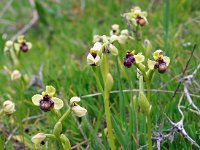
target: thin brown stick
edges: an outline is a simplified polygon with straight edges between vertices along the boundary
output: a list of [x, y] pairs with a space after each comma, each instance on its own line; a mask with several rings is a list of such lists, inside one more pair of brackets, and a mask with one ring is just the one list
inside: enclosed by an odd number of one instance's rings
[[[166, 90], [152, 89], [151, 88], [151, 92], [156, 92], [165, 93], [174, 94], [174, 91]], [[95, 94], [90, 94], [81, 96], [81, 98], [84, 98], [82, 99], [86, 98], [93, 97], [101, 95], [101, 93], [93, 93]], [[129, 89], [125, 90], [123, 90], [121, 91], [125, 93], [134, 92], [139, 92], [139, 90], [137, 89]], [[200, 95], [190, 94], [190, 96], [198, 98], [200, 98]], [[110, 94], [120, 93], [120, 91], [116, 90], [115, 91], [111, 91]], [[183, 92], [177, 92], [177, 94], [181, 94]], [[144, 89], [144, 91], [147, 91], [147, 89]]]

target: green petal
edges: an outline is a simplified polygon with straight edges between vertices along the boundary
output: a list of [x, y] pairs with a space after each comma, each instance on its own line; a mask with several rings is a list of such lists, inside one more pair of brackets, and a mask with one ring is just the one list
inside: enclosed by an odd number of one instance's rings
[[37, 94], [32, 97], [32, 101], [34, 105], [39, 106], [40, 104], [40, 100], [43, 99], [43, 96], [39, 94]]
[[58, 110], [62, 108], [63, 106], [64, 105], [62, 100], [56, 97], [52, 97], [51, 99], [54, 103], [54, 109]]
[[120, 35], [118, 38], [118, 42], [121, 44], [125, 44], [128, 39], [128, 36], [124, 35]]
[[14, 43], [14, 47], [17, 52], [20, 50], [20, 44], [18, 43]]
[[24, 35], [22, 35], [18, 36], [18, 40], [17, 38], [18, 43], [22, 43], [24, 40]]
[[47, 136], [43, 133], [39, 133], [35, 135], [31, 138], [31, 141], [35, 144], [40, 144], [46, 137]]
[[109, 44], [109, 49], [112, 55], [117, 56], [118, 54], [118, 50], [113, 44]]
[[75, 106], [71, 108], [75, 116], [76, 115], [77, 117], [81, 117], [85, 115], [86, 115], [87, 111], [86, 109], [78, 105], [76, 106]]
[[91, 54], [90, 52], [87, 57], [87, 64], [89, 65], [93, 65], [95, 63], [95, 59], [94, 58]]
[[160, 56], [161, 58], [163, 51], [161, 50], [156, 50], [153, 54], [154, 60], [158, 60]]
[[100, 60], [101, 60], [99, 56], [97, 55], [94, 60], [96, 66], [99, 66], [100, 64]]
[[166, 66], [168, 66], [170, 62], [170, 58], [166, 56], [164, 56], [163, 59], [166, 64]]
[[134, 55], [135, 61], [136, 59], [136, 63], [142, 63], [145, 59], [145, 57], [140, 53], [136, 55]]
[[148, 68], [152, 70], [153, 70], [156, 62], [149, 59], [148, 60], [147, 64], [148, 62]]
[[74, 103], [76, 103], [80, 102], [80, 98], [76, 96], [73, 96], [70, 100], [70, 106], [73, 106]]
[[28, 49], [30, 49], [32, 48], [32, 43], [28, 42], [26, 43], [28, 47]]
[[46, 90], [47, 94], [51, 97], [53, 97], [53, 95], [54, 95], [56, 90], [55, 89], [53, 86], [46, 86]]

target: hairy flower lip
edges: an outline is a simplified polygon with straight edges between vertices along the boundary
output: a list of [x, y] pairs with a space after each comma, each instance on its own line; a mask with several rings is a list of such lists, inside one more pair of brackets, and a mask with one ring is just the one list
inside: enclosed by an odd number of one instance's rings
[[167, 68], [166, 63], [164, 62], [162, 63], [160, 63], [158, 68], [158, 72], [161, 73], [162, 73], [166, 72]]
[[40, 109], [46, 112], [51, 110], [54, 106], [54, 102], [49, 98], [42, 97], [44, 98], [40, 100]]
[[128, 50], [125, 57], [124, 58], [124, 66], [130, 68], [132, 63], [138, 63], [136, 64], [142, 63], [145, 59], [145, 57], [141, 54], [143, 53], [139, 53], [135, 55], [133, 50], [133, 52], [131, 52]]
[[24, 42], [22, 42], [20, 46], [20, 50], [24, 52], [27, 52], [28, 50], [28, 45]]
[[124, 66], [128, 68], [129, 68], [133, 65], [131, 64], [135, 62], [135, 59], [133, 53], [130, 53], [132, 52], [128, 50], [125, 57], [124, 58]]

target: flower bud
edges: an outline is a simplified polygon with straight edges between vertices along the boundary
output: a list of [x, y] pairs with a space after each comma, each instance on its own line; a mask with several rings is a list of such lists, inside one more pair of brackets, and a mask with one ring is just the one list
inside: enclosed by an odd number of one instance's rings
[[126, 29], [125, 29], [121, 31], [121, 35], [129, 36], [129, 31]]
[[62, 131], [62, 123], [60, 121], [56, 123], [54, 127], [53, 134], [57, 137], [59, 137]]
[[112, 35], [110, 38], [110, 42], [112, 43], [118, 40], [118, 36], [116, 35]]
[[109, 48], [108, 48], [112, 55], [113, 54], [115, 56], [119, 55], [118, 54], [118, 50], [113, 44], [109, 44]]
[[101, 36], [97, 35], [94, 35], [93, 38], [93, 43], [100, 42], [101, 40]]
[[3, 105], [3, 111], [7, 114], [11, 114], [15, 112], [15, 105], [12, 101], [8, 100], [4, 102]]
[[146, 50], [145, 49], [146, 55], [146, 56], [148, 59], [152, 51], [152, 46], [151, 42], [147, 39], [145, 39], [143, 45]]
[[13, 44], [13, 42], [11, 41], [7, 41], [5, 45], [6, 48], [8, 49], [12, 48]]
[[80, 103], [80, 98], [76, 96], [73, 96], [70, 100], [70, 105], [71, 107], [75, 106], [79, 101]]
[[65, 150], [70, 150], [71, 149], [71, 145], [69, 139], [63, 134], [61, 134], [60, 137], [61, 140], [64, 145], [64, 147], [67, 149]]
[[24, 74], [23, 77], [24, 81], [27, 83], [29, 83], [29, 79], [30, 81], [28, 74]]
[[20, 74], [19, 70], [14, 70], [11, 74], [11, 80], [16, 80], [20, 78], [21, 78], [21, 72]]
[[118, 40], [119, 43], [121, 44], [125, 44], [128, 39], [128, 36], [124, 35], [119, 35]]
[[87, 111], [86, 109], [78, 105], [76, 105], [71, 108], [73, 112], [77, 117], [81, 117], [85, 115], [86, 115]]
[[110, 31], [110, 35], [118, 35], [120, 31], [119, 30], [119, 25], [115, 24], [112, 25], [112, 30]]
[[45, 140], [46, 136], [44, 133], [39, 133], [35, 135], [34, 135], [31, 140], [34, 144], [40, 144]]
[[139, 105], [144, 112], [148, 114], [150, 113], [150, 106], [149, 102], [146, 97], [144, 93], [143, 92], [139, 92], [139, 96], [138, 101]]
[[110, 92], [112, 88], [113, 84], [113, 78], [111, 74], [109, 73], [108, 72], [106, 79], [106, 86], [105, 84], [106, 89], [104, 89], [108, 92]]

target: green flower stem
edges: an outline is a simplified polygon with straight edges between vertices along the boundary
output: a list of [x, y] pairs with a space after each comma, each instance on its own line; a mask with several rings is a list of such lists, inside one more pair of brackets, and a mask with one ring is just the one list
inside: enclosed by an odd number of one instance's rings
[[152, 140], [151, 127], [151, 120], [150, 113], [148, 113], [147, 116], [147, 121], [148, 135], [148, 149], [151, 150], [152, 150]]
[[120, 116], [123, 123], [125, 123], [125, 103], [124, 105], [125, 102], [123, 93], [122, 89], [122, 85], [120, 75], [120, 70], [118, 60], [119, 56], [117, 57], [116, 58], [117, 71], [118, 79], [118, 85], [120, 92]]
[[19, 68], [20, 66], [20, 64], [18, 58], [17, 58], [15, 53], [13, 49], [10, 49], [10, 55], [13, 62], [15, 68]]
[[71, 111], [71, 109], [68, 109], [58, 121], [59, 122], [63, 123], [63, 121], [67, 118]]
[[57, 137], [58, 142], [60, 150], [65, 150], [63, 147], [62, 142], [60, 138], [61, 137]]
[[[147, 132], [148, 136], [148, 149], [151, 150], [152, 150], [152, 140], [151, 127], [151, 123], [150, 110], [149, 113], [145, 113], [147, 118], [147, 128], [148, 132], [147, 130], [148, 134]], [[143, 76], [140, 76], [139, 81], [139, 88], [140, 92], [143, 92], [144, 90], [143, 83], [144, 85], [143, 80]], [[146, 83], [147, 89], [147, 98], [150, 103], [150, 84], [149, 80], [146, 81], [147, 85]]]
[[152, 70], [153, 69], [149, 69], [146, 74], [147, 74], [148, 81], [151, 82], [151, 81], [153, 77], [153, 75], [155, 71], [154, 69]]
[[149, 80], [148, 79], [145, 71], [145, 67], [143, 67], [143, 65], [139, 63], [134, 63], [137, 68], [141, 71], [145, 81]]
[[54, 134], [45, 134], [47, 138], [51, 138], [55, 140], [56, 139], [57, 139], [59, 146], [61, 150], [64, 150], [64, 148], [63, 148], [61, 140], [59, 136], [55, 136]]
[[[61, 118], [56, 122], [58, 123], [59, 122], [63, 123], [63, 121], [67, 118], [71, 111], [71, 109], [69, 109], [61, 116], [63, 117], [59, 117]], [[61, 150], [65, 150], [63, 147], [62, 141], [59, 135], [61, 133], [57, 134], [59, 133], [54, 133], [54, 135], [57, 139], [59, 146]], [[62, 129], [61, 128], [61, 130], [62, 130]]]
[[103, 94], [103, 88], [101, 84], [100, 80], [98, 76], [98, 72], [97, 67], [92, 67], [92, 68], [94, 72], [95, 79], [97, 83], [97, 85], [101, 93]]
[[[147, 121], [148, 135], [148, 149], [151, 150], [152, 150], [152, 141], [151, 126], [151, 116], [150, 115], [151, 111], [149, 111], [149, 113], [147, 115]], [[150, 104], [151, 99], [150, 96], [151, 98], [150, 92], [151, 88], [151, 84], [148, 79], [146, 83], [147, 89], [147, 98]]]
[[45, 134], [47, 138], [56, 139], [55, 135], [51, 134]]
[[[114, 136], [112, 130], [111, 116], [110, 112], [109, 101], [109, 97], [110, 91], [103, 90], [103, 88], [100, 81], [97, 71], [97, 68], [92, 69], [94, 70], [95, 80], [96, 78], [98, 88], [99, 88], [101, 93], [102, 93], [104, 101], [104, 105], [106, 118], [106, 122], [108, 131], [108, 139], [111, 150], [116, 150], [116, 148], [114, 140]], [[107, 89], [106, 84], [106, 79], [109, 72], [108, 61], [107, 55], [105, 54], [104, 53], [102, 60], [102, 64], [101, 68], [104, 84], [104, 89]]]
[[105, 109], [106, 119], [108, 134], [109, 142], [111, 149], [112, 150], [116, 150], [114, 139], [114, 136], [112, 130], [111, 117], [109, 105], [109, 92], [105, 92], [104, 99], [104, 105]]
[[[107, 54], [104, 54], [102, 58], [102, 71], [101, 69], [102, 73], [104, 82], [104, 86], [105, 85], [107, 75], [109, 72], [108, 58]], [[106, 87], [104, 87], [104, 88], [105, 88]]]
[[149, 102], [151, 101], [150, 98], [150, 89], [151, 91], [150, 82], [148, 81], [146, 82], [147, 92], [147, 98]]
[[51, 112], [55, 120], [56, 120], [60, 117], [59, 113], [54, 110], [56, 109], [51, 109]]
[[143, 77], [144, 76], [140, 75], [139, 80], [139, 91], [142, 92], [144, 91], [144, 88], [143, 83], [144, 85], [143, 81]]
[[3, 113], [3, 109], [1, 109], [0, 112], [0, 117]]

